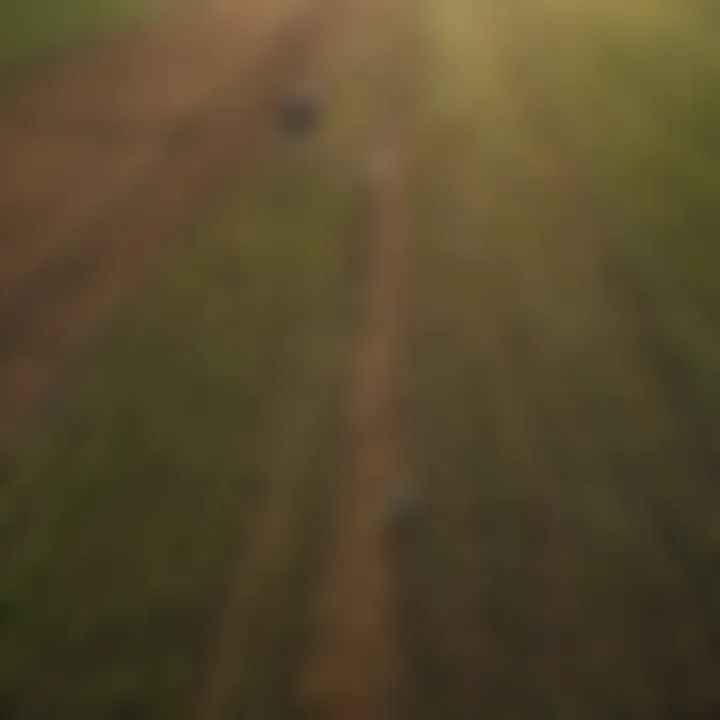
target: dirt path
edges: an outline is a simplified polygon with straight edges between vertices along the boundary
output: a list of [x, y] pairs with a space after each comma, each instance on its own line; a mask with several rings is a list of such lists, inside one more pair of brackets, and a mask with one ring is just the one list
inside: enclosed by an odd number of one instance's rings
[[[409, 229], [407, 154], [402, 119], [410, 109], [397, 107], [402, 88], [394, 87], [394, 79], [390, 81], [390, 95], [379, 99], [389, 103], [381, 117], [380, 140], [371, 153], [368, 171], [371, 223], [365, 270], [366, 279], [360, 302], [360, 329], [350, 396], [348, 474], [339, 481], [312, 623], [314, 634], [300, 682], [301, 700], [315, 718], [378, 720], [403, 717], [407, 712], [409, 666], [403, 645], [402, 624], [397, 616], [400, 590], [395, 572], [392, 539], [394, 502], [404, 502], [403, 493], [412, 492], [407, 483], [407, 469], [398, 394], [406, 271], [406, 246]], [[395, 33], [391, 42], [402, 46], [403, 36]], [[400, 3], [400, 20], [407, 25], [408, 17]], [[408, 81], [401, 71], [399, 82]]]
[[63, 369], [123, 302], [135, 283], [219, 190], [246, 165], [252, 153], [272, 131], [273, 101], [301, 68], [327, 13], [323, 0], [276, 0], [260, 5], [239, 0], [200, 0], [154, 26], [145, 28], [106, 48], [99, 47], [69, 58], [6, 89], [0, 107], [0, 155], [4, 160], [0, 191], [0, 450], [13, 439]]
[[351, 467], [332, 519], [331, 537], [318, 610], [319, 637], [309, 661], [304, 692], [319, 717], [370, 720], [401, 716], [404, 666], [393, 610], [395, 592], [389, 540], [390, 504], [404, 470], [396, 429], [394, 389], [399, 330], [399, 298], [401, 293], [406, 226], [401, 159], [395, 146], [379, 148], [374, 183], [376, 222], [369, 263], [351, 409]]
[[[324, 399], [333, 370], [334, 354], [328, 350], [329, 330], [321, 321], [305, 340], [306, 356], [294, 364], [291, 389], [283, 399], [269, 470], [250, 527], [238, 539], [239, 546], [237, 564], [219, 615], [194, 714], [198, 720], [218, 720], [240, 712], [259, 712], [252, 700], [264, 691], [247, 685], [256, 663], [269, 663], [258, 670], [261, 676], [280, 671], [263, 653], [269, 623], [278, 622], [268, 615], [267, 606], [277, 602], [289, 562], [293, 562], [294, 545], [304, 540], [297, 535], [307, 531], [303, 508], [307, 506], [307, 497], [318, 492], [317, 478], [307, 470], [318, 441], [316, 436], [327, 408]], [[332, 87], [351, 79], [357, 51], [353, 43], [366, 32], [372, 12], [368, 4], [351, 0], [342, 0], [334, 6], [332, 29], [316, 44], [313, 54], [304, 71], [312, 81], [332, 94]]]

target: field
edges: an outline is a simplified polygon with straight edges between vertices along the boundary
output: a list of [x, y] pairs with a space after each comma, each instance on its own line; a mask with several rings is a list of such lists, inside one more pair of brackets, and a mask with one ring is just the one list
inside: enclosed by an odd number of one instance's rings
[[52, 0], [26, 0], [22, 2], [9, 2], [0, 7], [0, 72], [22, 67], [29, 60], [35, 60], [40, 56], [70, 47], [81, 39], [91, 38], [100, 30], [106, 32], [141, 17], [160, 3], [155, 0], [67, 0], [59, 3]]
[[[708, 0], [442, 0], [280, 0], [262, 5], [236, 0], [200, 0], [176, 6], [149, 26], [124, 28], [111, 43], [69, 51], [7, 87], [0, 108], [0, 154], [7, 159], [0, 200], [0, 718], [339, 718], [350, 720], [449, 718], [711, 718], [720, 712], [720, 544], [717, 431], [720, 408], [720, 299], [716, 237], [720, 227], [720, 16]], [[288, 137], [276, 119], [285, 90], [307, 84], [319, 88], [318, 123], [309, 137]], [[55, 44], [41, 27], [27, 31], [27, 49]]]

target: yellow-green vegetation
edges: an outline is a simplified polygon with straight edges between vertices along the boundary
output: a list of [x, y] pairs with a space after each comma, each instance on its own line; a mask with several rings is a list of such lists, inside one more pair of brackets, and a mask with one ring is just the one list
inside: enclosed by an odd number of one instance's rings
[[[591, 184], [595, 184], [601, 221], [651, 303], [657, 303], [664, 331], [682, 359], [718, 387], [720, 343], [713, 326], [720, 304], [720, 295], [715, 270], [720, 257], [715, 239], [720, 229], [720, 185], [717, 170], [720, 148], [716, 131], [720, 118], [720, 51], [716, 41], [720, 18], [710, 3], [699, 0], [688, 2], [577, 3], [561, 0], [550, 3], [528, 3], [527, 25], [533, 25], [533, 35], [518, 37], [524, 76], [557, 121], [557, 132], [562, 133]], [[706, 385], [704, 392], [717, 390]]]
[[[411, 236], [402, 386], [411, 481], [420, 487], [418, 517], [399, 546], [401, 637], [411, 658], [412, 718], [612, 719], [709, 717], [720, 705], [720, 531], [715, 440], [720, 394], [716, 233], [720, 226], [718, 112], [720, 17], [707, 0], [426, 0], [408, 4], [408, 22], [421, 21], [407, 139]], [[231, 704], [237, 718], [293, 718], [316, 563], [322, 554], [329, 496], [348, 472], [343, 426], [356, 329], [353, 300], [363, 277], [368, 226], [359, 171], [395, 77], [381, 62], [379, 35], [359, 33], [348, 46], [357, 68], [333, 74], [317, 134], [307, 145], [274, 143], [261, 164], [197, 229], [191, 241], [134, 303], [92, 358], [92, 369], [12, 460], [0, 500], [0, 716], [37, 718], [190, 718], [213, 663], [212, 652], [265, 491], [273, 482], [295, 417], [303, 435], [286, 513], [286, 541], [271, 574], [263, 576]]]
[[408, 602], [413, 604], [427, 717], [558, 718], [702, 717], [716, 707], [720, 655], [720, 533], [714, 509], [718, 501], [713, 430], [717, 427], [720, 354], [716, 322], [720, 308], [717, 280], [720, 147], [717, 142], [720, 19], [708, 3], [553, 0], [424, 2], [424, 49], [418, 158], [413, 341], [407, 359], [419, 476], [427, 489], [427, 524], [408, 563]]
[[19, 2], [3, 2], [0, 6], [0, 69], [12, 68], [20, 65], [35, 57], [71, 45], [100, 31], [104, 31], [139, 17], [153, 9], [166, 0], [23, 0]]

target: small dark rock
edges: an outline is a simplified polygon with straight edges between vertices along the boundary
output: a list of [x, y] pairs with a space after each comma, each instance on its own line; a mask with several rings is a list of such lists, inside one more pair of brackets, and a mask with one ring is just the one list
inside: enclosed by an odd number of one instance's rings
[[406, 485], [396, 487], [390, 499], [389, 516], [391, 528], [396, 533], [402, 533], [415, 526], [418, 520], [419, 510], [419, 499], [417, 491], [413, 486]]
[[283, 127], [289, 134], [297, 136], [305, 136], [312, 132], [317, 122], [317, 99], [314, 93], [306, 89], [289, 92], [284, 99], [281, 110], [281, 120]]

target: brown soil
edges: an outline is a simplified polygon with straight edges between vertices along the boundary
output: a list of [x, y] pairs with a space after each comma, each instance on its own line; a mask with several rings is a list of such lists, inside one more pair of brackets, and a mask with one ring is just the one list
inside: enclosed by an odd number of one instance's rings
[[407, 223], [404, 172], [397, 142], [378, 148], [370, 166], [374, 223], [371, 241], [368, 274], [362, 302], [361, 327], [351, 399], [349, 468], [333, 514], [315, 621], [317, 634], [309, 656], [301, 690], [304, 701], [317, 717], [370, 720], [401, 717], [404, 713], [407, 670], [395, 613], [397, 590], [393, 569], [390, 539], [392, 495], [404, 484], [405, 465], [399, 433], [396, 392]]
[[276, 0], [262, 4], [219, 0], [200, 0], [156, 25], [145, 27], [106, 47], [95, 47], [68, 57], [5, 88], [0, 107], [0, 155], [4, 159], [0, 195], [0, 450], [15, 438], [61, 371], [124, 301], [135, 284], [219, 190], [246, 164], [261, 135], [270, 133], [273, 103], [294, 72], [299, 72], [324, 14], [322, 0]]
[[309, 662], [306, 692], [310, 703], [321, 717], [369, 720], [398, 717], [402, 682], [402, 666], [392, 614], [393, 582], [388, 540], [390, 502], [403, 470], [394, 432], [392, 396], [398, 332], [398, 295], [405, 233], [396, 157], [381, 157], [381, 176], [377, 182], [377, 227], [372, 250], [351, 410], [351, 468], [332, 520], [331, 539], [319, 609], [320, 636]]
[[413, 8], [400, 2], [381, 8], [382, 36], [388, 44], [377, 53], [383, 60], [383, 80], [380, 86], [379, 140], [369, 159], [368, 174], [371, 219], [366, 258], [365, 283], [360, 299], [359, 336], [349, 405], [349, 443], [346, 478], [340, 478], [312, 621], [313, 636], [301, 680], [300, 693], [304, 705], [312, 717], [345, 720], [386, 720], [410, 716], [413, 661], [408, 654], [405, 623], [399, 614], [404, 604], [404, 588], [395, 550], [398, 534], [406, 531], [418, 492], [410, 477], [402, 407], [402, 363], [410, 212], [408, 187], [413, 85], [417, 58], [407, 39], [414, 39]]

